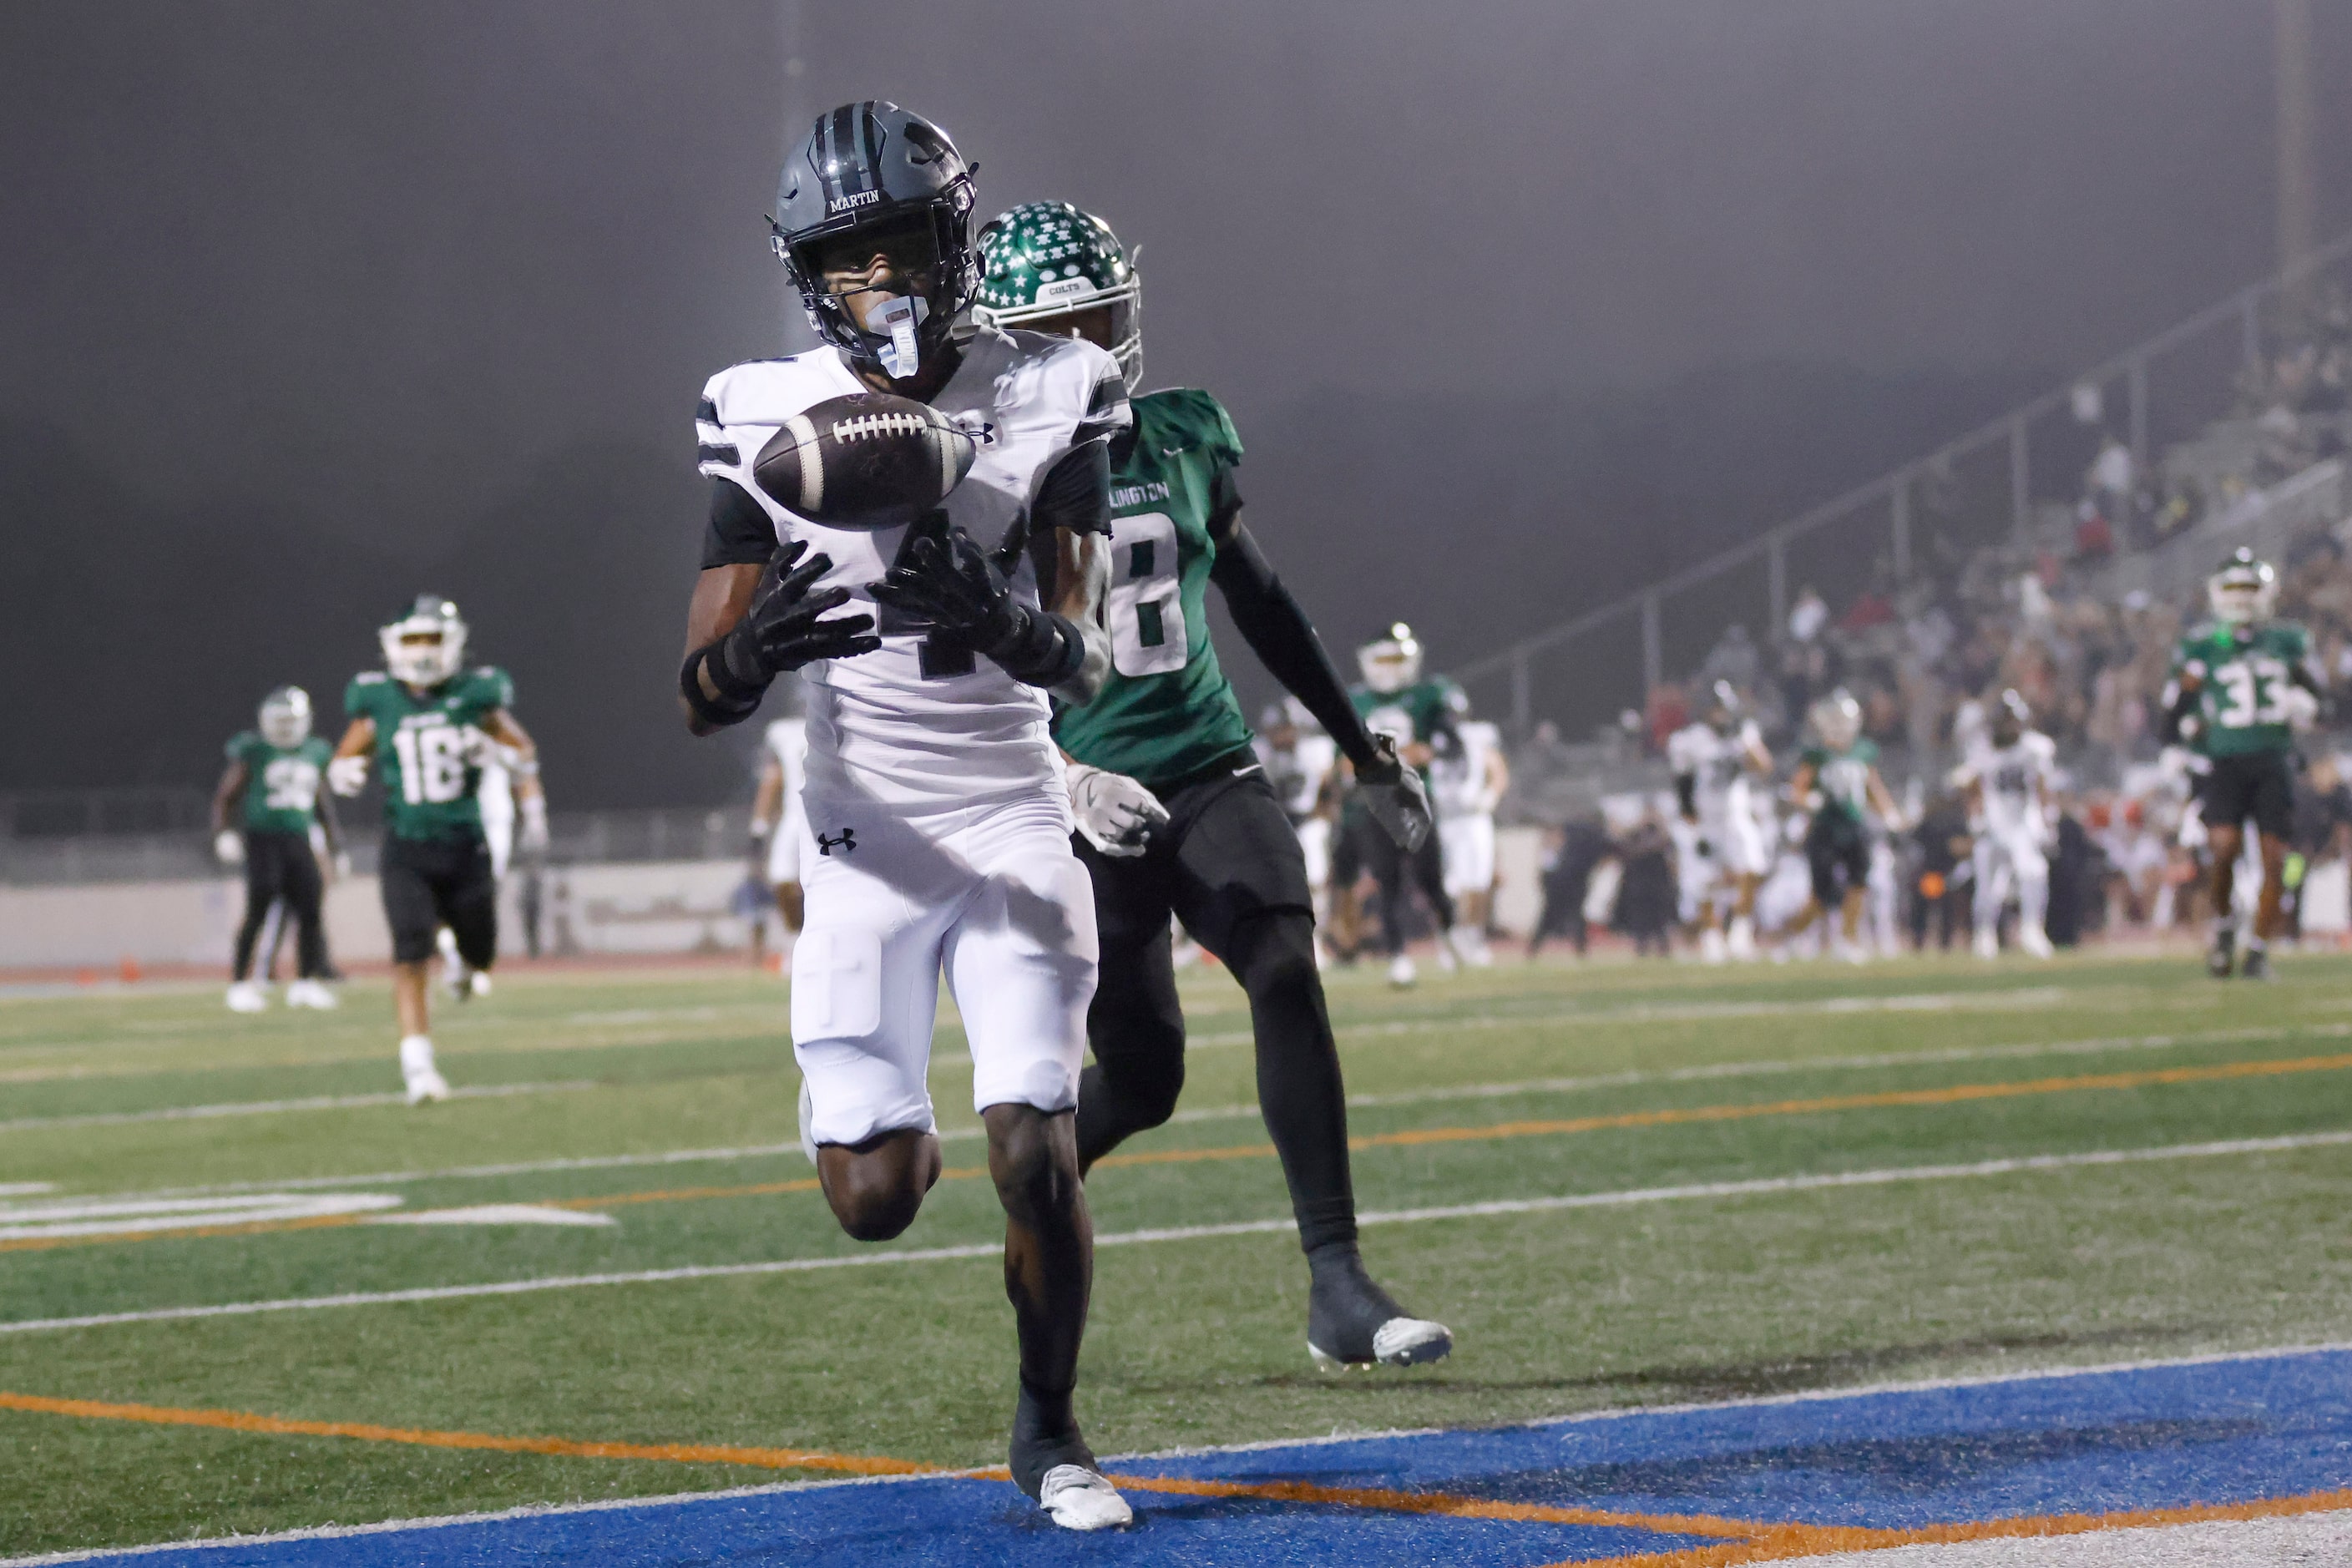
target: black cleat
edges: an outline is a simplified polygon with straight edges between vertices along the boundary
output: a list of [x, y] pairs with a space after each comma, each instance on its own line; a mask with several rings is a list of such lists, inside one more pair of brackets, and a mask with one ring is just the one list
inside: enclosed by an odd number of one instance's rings
[[2210, 976], [2217, 979], [2229, 979], [2232, 973], [2234, 958], [2235, 932], [2227, 927], [2216, 931], [2206, 958], [2206, 968]]
[[1316, 1363], [1325, 1370], [1366, 1369], [1375, 1365], [1410, 1366], [1440, 1360], [1452, 1351], [1452, 1332], [1441, 1323], [1410, 1317], [1366, 1272], [1353, 1245], [1335, 1244], [1309, 1255], [1312, 1281], [1310, 1289], [1308, 1349]]
[[2269, 963], [2266, 948], [2249, 944], [2239, 968], [2240, 977], [2247, 981], [2269, 982], [2276, 979]]

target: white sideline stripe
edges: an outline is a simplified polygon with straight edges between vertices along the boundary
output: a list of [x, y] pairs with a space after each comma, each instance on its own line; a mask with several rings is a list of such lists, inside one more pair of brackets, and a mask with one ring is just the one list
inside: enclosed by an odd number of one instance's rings
[[[1945, 1065], [1975, 1061], [2095, 1055], [2302, 1036], [2352, 1037], [2352, 1025], [2293, 1026], [1948, 1048], [1931, 1051], [1732, 1063], [1483, 1084], [1447, 1086], [1387, 1094], [1350, 1095], [1349, 1108], [1373, 1108], [1671, 1082], [1890, 1068], [1919, 1063]], [[159, 1190], [159, 1196], [383, 1185], [427, 1181], [473, 1179], [636, 1166], [721, 1162], [803, 1154], [798, 1142], [579, 1157], [433, 1169], [198, 1185]], [[1170, 1121], [1183, 1123], [1252, 1118], [1261, 1114], [1257, 1103], [1180, 1109]], [[977, 1139], [982, 1128], [942, 1129], [942, 1140]]]
[[360, 1214], [399, 1206], [404, 1200], [398, 1195], [363, 1193], [299, 1195], [278, 1193], [235, 1198], [0, 1205], [0, 1240], [85, 1236], [110, 1236], [186, 1230], [215, 1226], [270, 1223]]
[[44, 1182], [25, 1182], [19, 1183], [0, 1184], [0, 1197], [9, 1198], [41, 1195], [56, 1191], [56, 1184]]
[[615, 1227], [619, 1222], [610, 1215], [527, 1204], [494, 1204], [385, 1215], [367, 1220], [368, 1224], [415, 1226], [529, 1225], [563, 1226]]
[[[404, 1093], [389, 1092], [153, 1109], [141, 1111], [89, 1113], [15, 1119], [0, 1122], [0, 1131], [130, 1124], [303, 1111], [406, 1105]], [[457, 1087], [451, 1090], [452, 1099], [484, 1099], [591, 1089], [603, 1086], [593, 1080], [557, 1081]]]
[[[257, 1534], [228, 1534], [142, 1545], [99, 1548], [0, 1559], [0, 1568], [35, 1568], [113, 1557], [347, 1538], [528, 1519], [709, 1502], [807, 1490], [918, 1484], [968, 1477], [970, 1471], [934, 1471], [773, 1482], [742, 1487], [557, 1504], [531, 1505], [480, 1513], [419, 1517], [350, 1526], [329, 1525]], [[2352, 1350], [2352, 1342], [2323, 1342], [2079, 1366], [2047, 1367], [1930, 1379], [1898, 1381], [1715, 1401], [1625, 1406], [1507, 1424], [1524, 1428], [1587, 1425], [1646, 1416], [1833, 1402], [1896, 1394], [1922, 1393], [2340, 1353]], [[1336, 1429], [1328, 1435], [1270, 1439], [1103, 1456], [1106, 1466], [1442, 1435], [1454, 1427]]]
[[[1723, 1183], [1708, 1183], [1361, 1214], [1358, 1224], [1368, 1226], [1625, 1205], [1696, 1198], [1757, 1195], [2147, 1162], [2284, 1151], [2352, 1144], [2352, 1130], [2326, 1132], [2175, 1145], [2147, 1149], [2016, 1157], [1972, 1163], [1899, 1167]], [[0, 1321], [0, 1334], [359, 1306], [445, 1300], [604, 1286], [761, 1276], [1002, 1256], [1001, 1242], [816, 1258], [523, 1279], [488, 1283], [128, 1311], [65, 1318]], [[1096, 1236], [1097, 1247], [1292, 1231], [1296, 1220], [1287, 1216], [1192, 1226], [1149, 1228]]]

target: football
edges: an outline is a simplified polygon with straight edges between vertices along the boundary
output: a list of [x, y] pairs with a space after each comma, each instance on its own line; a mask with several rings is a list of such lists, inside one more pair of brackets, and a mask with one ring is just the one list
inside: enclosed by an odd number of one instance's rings
[[860, 392], [830, 398], [792, 417], [764, 444], [753, 466], [754, 481], [777, 503], [818, 524], [846, 529], [877, 530], [907, 524], [940, 505], [969, 471], [976, 455], [972, 438], [930, 405], [894, 395]]

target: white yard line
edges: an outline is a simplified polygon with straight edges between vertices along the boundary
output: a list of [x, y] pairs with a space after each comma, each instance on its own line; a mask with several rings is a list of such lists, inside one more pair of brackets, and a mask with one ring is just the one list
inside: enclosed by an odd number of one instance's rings
[[[1359, 1225], [1403, 1224], [1696, 1199], [1768, 1195], [1801, 1192], [2352, 1145], [2352, 1130], [2287, 1136], [2011, 1158], [1970, 1163], [1903, 1167], [1551, 1196], [1362, 1214]], [[0, 1322], [1, 1334], [316, 1310], [505, 1296], [594, 1287], [789, 1274], [844, 1268], [1001, 1257], [1002, 1244], [987, 1243], [727, 1265], [712, 1265], [173, 1308]], [[1150, 1228], [1097, 1235], [1096, 1246], [1108, 1247], [1289, 1232], [1296, 1222], [1286, 1216], [1205, 1226]]]
[[[2304, 1035], [2326, 1038], [2352, 1037], [2352, 1024], [2252, 1028], [1960, 1047], [1918, 1052], [1730, 1063], [1433, 1088], [1392, 1093], [1349, 1096], [1350, 1109], [1369, 1109], [1687, 1081], [1883, 1069], [1920, 1063], [1942, 1065], [2156, 1050]], [[499, 1177], [616, 1168], [802, 1156], [796, 1142], [572, 1157], [421, 1170], [209, 1184], [161, 1189], [153, 1196], [174, 1196], [275, 1190], [289, 1191]], [[1179, 1110], [1171, 1121], [1184, 1123], [1254, 1119], [1261, 1113], [1255, 1102]], [[971, 1140], [982, 1134], [975, 1126], [941, 1130], [943, 1141]]]
[[[13, 1119], [0, 1122], [0, 1132], [79, 1127], [106, 1126], [319, 1110], [327, 1110], [405, 1105], [404, 1094], [387, 1092], [152, 1109], [140, 1111], [88, 1113]], [[604, 1087], [593, 1079], [460, 1087], [451, 1090], [453, 1099], [484, 1099], [590, 1089]]]

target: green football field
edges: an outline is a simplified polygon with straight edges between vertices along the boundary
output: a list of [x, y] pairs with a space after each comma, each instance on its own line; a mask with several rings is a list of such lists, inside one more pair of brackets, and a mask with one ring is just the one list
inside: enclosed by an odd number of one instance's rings
[[[1180, 1120], [1097, 1171], [1089, 1190], [1101, 1247], [1079, 1408], [1103, 1454], [1387, 1428], [1492, 1424], [1591, 1409], [2352, 1339], [2352, 959], [2289, 959], [2276, 985], [2213, 984], [2189, 957], [1713, 969], [1615, 963], [1502, 967], [1391, 994], [1370, 971], [1333, 975], [1369, 1258], [1408, 1306], [1455, 1329], [1454, 1358], [1414, 1371], [1323, 1376], [1304, 1351], [1305, 1274], [1259, 1121], [1241, 995], [1213, 971], [1187, 980], [1194, 1052]], [[514, 965], [489, 1000], [445, 1015], [436, 1033], [459, 1100], [414, 1110], [397, 1104], [385, 987], [354, 984], [340, 1014], [231, 1016], [213, 989], [0, 997], [0, 1449], [8, 1458], [0, 1555], [731, 1487], [902, 1466], [1001, 1463], [1013, 1352], [961, 1033], [944, 1008], [933, 1077], [950, 1169], [906, 1237], [863, 1248], [835, 1230], [796, 1147], [782, 983], [727, 969], [539, 973]]]

